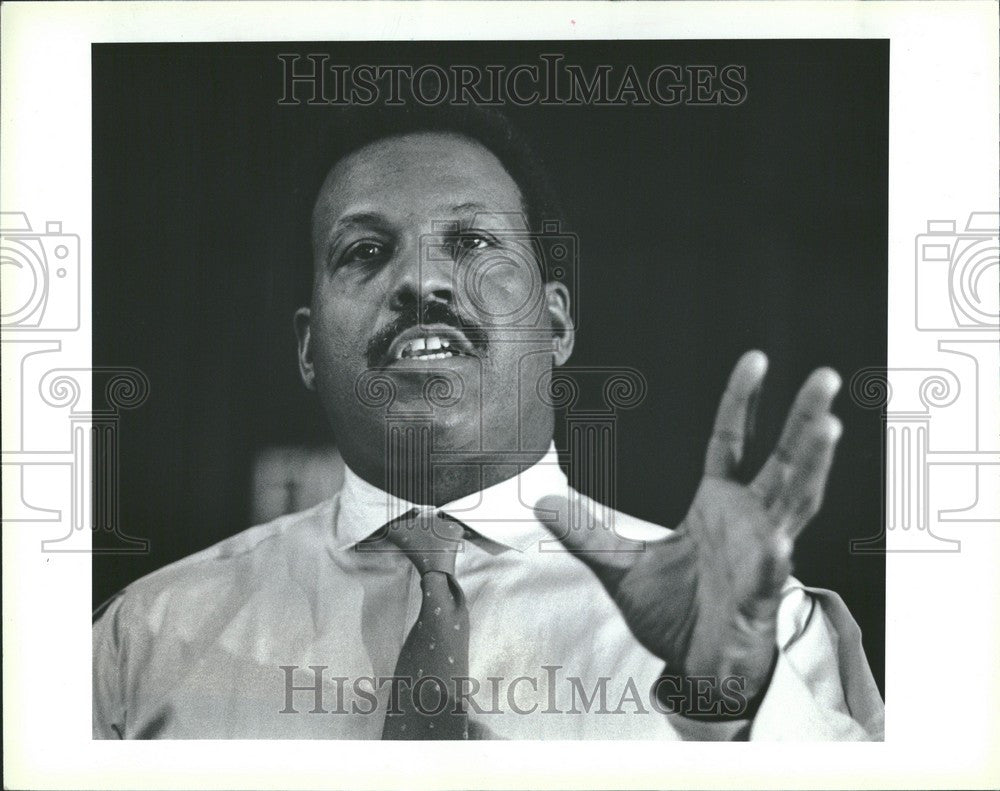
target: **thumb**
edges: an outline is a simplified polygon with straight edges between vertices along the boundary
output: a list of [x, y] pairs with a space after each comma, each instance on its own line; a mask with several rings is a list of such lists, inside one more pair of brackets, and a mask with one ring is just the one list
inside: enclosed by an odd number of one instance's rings
[[[625, 574], [638, 560], [645, 547], [644, 542], [627, 540], [621, 537], [594, 515], [586, 500], [578, 495], [569, 498], [559, 495], [547, 495], [537, 501], [534, 508], [535, 516], [554, 536], [564, 549], [574, 554], [592, 570], [605, 587], [612, 591], [616, 588]], [[549, 542], [543, 542], [542, 551], [546, 551], [544, 544]]]

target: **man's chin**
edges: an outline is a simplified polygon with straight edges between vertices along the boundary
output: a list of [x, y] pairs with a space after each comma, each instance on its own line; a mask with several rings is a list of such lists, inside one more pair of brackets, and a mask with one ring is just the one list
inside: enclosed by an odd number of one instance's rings
[[362, 407], [377, 420], [385, 420], [387, 425], [409, 420], [428, 420], [438, 429], [449, 431], [464, 426], [468, 430], [478, 425], [482, 402], [482, 364], [479, 358], [465, 356], [427, 361], [404, 359], [382, 367], [369, 368], [358, 376], [354, 388], [354, 395]]
[[431, 412], [436, 414], [450, 412], [465, 405], [463, 419], [470, 419], [469, 409], [473, 407], [478, 410], [482, 391], [483, 363], [481, 358], [463, 355], [431, 359], [405, 358], [394, 361], [382, 367], [369, 369], [358, 382], [361, 387], [359, 394], [364, 399], [368, 392], [373, 391], [379, 395], [377, 406], [387, 406], [390, 413], [401, 412], [417, 414]]

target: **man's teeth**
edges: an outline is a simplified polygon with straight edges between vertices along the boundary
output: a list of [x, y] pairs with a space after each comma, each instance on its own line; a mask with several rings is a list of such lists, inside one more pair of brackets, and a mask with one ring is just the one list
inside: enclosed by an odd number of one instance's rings
[[410, 358], [417, 358], [429, 360], [436, 359], [442, 359], [458, 355], [459, 351], [451, 349], [451, 340], [434, 336], [413, 338], [401, 346], [397, 354], [397, 359]]

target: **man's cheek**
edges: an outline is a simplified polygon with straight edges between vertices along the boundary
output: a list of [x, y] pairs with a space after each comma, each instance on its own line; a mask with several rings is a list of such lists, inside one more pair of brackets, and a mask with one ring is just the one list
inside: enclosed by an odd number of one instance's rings
[[508, 259], [501, 259], [486, 263], [482, 268], [469, 273], [459, 293], [467, 300], [469, 308], [467, 312], [480, 317], [485, 326], [498, 329], [528, 326], [535, 324], [542, 305], [544, 293], [535, 265]]
[[345, 330], [328, 327], [316, 341], [315, 365], [318, 373], [331, 383], [342, 382], [357, 375], [363, 367], [362, 362], [365, 348], [356, 338], [348, 335]]

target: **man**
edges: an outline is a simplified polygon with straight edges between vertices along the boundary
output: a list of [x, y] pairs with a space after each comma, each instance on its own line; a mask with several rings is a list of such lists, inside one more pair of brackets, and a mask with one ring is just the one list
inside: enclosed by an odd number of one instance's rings
[[759, 391], [768, 361], [751, 351], [737, 363], [721, 402], [697, 494], [683, 523], [669, 530], [603, 509], [569, 489], [553, 444], [552, 370], [568, 362], [574, 345], [570, 291], [548, 273], [532, 234], [552, 205], [534, 163], [503, 118], [476, 112], [467, 116], [404, 114], [396, 127], [363, 126], [325, 176], [312, 213], [313, 281], [311, 305], [295, 314], [302, 378], [319, 395], [347, 466], [343, 489], [318, 507], [249, 530], [136, 582], [98, 611], [94, 632], [94, 734], [101, 738], [444, 738], [881, 739], [882, 704], [864, 658], [857, 626], [836, 594], [804, 588], [788, 575], [794, 539], [818, 510], [840, 428], [830, 409], [840, 381], [831, 369], [816, 370], [801, 389], [775, 452], [749, 485], [736, 482], [750, 404]]

